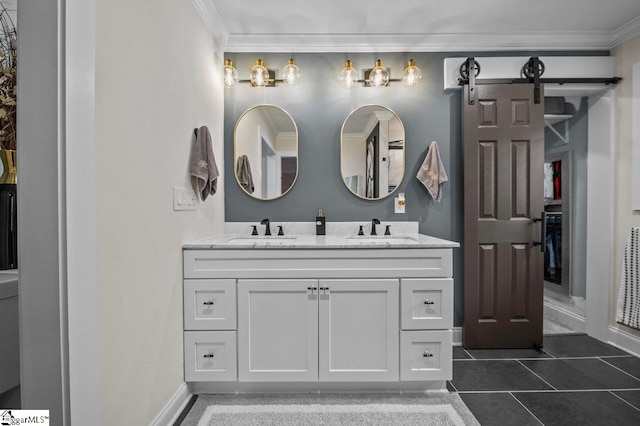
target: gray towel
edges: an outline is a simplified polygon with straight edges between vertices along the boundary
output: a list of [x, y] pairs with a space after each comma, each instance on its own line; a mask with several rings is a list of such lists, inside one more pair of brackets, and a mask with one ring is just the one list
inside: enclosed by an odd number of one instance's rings
[[240, 184], [244, 190], [250, 194], [251, 194], [255, 191], [250, 164], [247, 155], [243, 155], [238, 158], [236, 168], [236, 176]]
[[209, 194], [215, 194], [217, 187], [217, 181], [219, 173], [213, 152], [210, 132], [206, 125], [194, 130], [196, 138], [192, 153], [190, 173], [193, 188], [196, 193], [200, 194], [202, 201], [205, 201]]
[[419, 181], [425, 186], [429, 193], [436, 202], [440, 202], [442, 195], [442, 190], [441, 186], [443, 183], [448, 181], [448, 178], [442, 162], [440, 156], [437, 142], [434, 141], [430, 144], [428, 152], [416, 176]]

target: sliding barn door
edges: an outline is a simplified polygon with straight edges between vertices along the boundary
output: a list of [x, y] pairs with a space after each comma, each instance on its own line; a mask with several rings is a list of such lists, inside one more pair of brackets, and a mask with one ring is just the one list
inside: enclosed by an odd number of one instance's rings
[[535, 105], [533, 97], [534, 87], [528, 84], [476, 85], [477, 101], [469, 106], [467, 86], [464, 90], [464, 250], [465, 261], [463, 345], [469, 348], [523, 348], [542, 345], [543, 299], [543, 254], [539, 245], [541, 222], [533, 220], [543, 211], [543, 166], [544, 144], [543, 101]]

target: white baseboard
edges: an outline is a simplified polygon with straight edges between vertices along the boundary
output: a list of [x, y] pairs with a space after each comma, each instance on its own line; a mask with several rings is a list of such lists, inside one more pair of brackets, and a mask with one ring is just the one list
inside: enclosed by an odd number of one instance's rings
[[607, 343], [626, 351], [640, 358], [640, 337], [631, 334], [623, 330], [615, 328], [610, 326], [608, 336], [609, 341]]
[[182, 383], [171, 399], [170, 399], [162, 410], [150, 424], [150, 426], [172, 426], [192, 397], [192, 393], [186, 383]]
[[578, 332], [586, 333], [586, 322], [585, 318], [561, 307], [555, 304], [544, 301], [544, 313], [548, 318]]
[[453, 327], [452, 330], [452, 337], [453, 345], [456, 346], [461, 346], [462, 344], [462, 327]]

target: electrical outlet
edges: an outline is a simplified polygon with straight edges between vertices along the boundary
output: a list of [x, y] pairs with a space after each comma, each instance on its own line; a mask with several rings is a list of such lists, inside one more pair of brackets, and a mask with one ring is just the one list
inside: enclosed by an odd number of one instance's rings
[[195, 210], [197, 209], [197, 197], [194, 191], [185, 188], [177, 187], [173, 187], [173, 207], [174, 211]]

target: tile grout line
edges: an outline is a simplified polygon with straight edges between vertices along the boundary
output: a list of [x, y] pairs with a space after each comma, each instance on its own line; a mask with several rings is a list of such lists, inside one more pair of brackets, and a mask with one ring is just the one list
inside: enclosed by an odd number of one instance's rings
[[525, 406], [523, 402], [518, 399], [515, 395], [514, 396], [512, 391], [508, 392], [510, 396], [514, 399], [536, 420], [542, 425], [544, 426], [544, 423], [530, 410]]
[[556, 391], [559, 389], [557, 389], [544, 379], [536, 373], [521, 362], [518, 360], [517, 362], [530, 372], [533, 374], [554, 390]]
[[468, 390], [458, 391], [458, 393], [463, 394], [470, 394], [493, 393], [508, 393], [512, 392], [523, 393], [578, 393], [601, 392], [613, 392], [636, 391], [640, 391], [640, 389], [636, 388], [620, 388], [616, 389], [559, 389], [540, 389], [518, 390]]
[[468, 355], [470, 356], [472, 360], [476, 360], [475, 359], [463, 346], [460, 346], [463, 351]]
[[623, 398], [620, 396], [616, 394], [612, 391], [610, 391], [608, 392], [617, 398], [621, 400], [625, 403], [629, 405], [635, 409], [635, 410], [640, 411], [640, 408], [639, 408], [627, 401]]
[[610, 363], [603, 359], [599, 358], [598, 358], [599, 360], [612, 367], [635, 379], [638, 380], [639, 380], [639, 386], [640, 384], [640, 379], [637, 377], [618, 367]]
[[449, 380], [448, 383], [453, 387], [455, 392], [458, 393], [459, 393], [456, 387], [453, 383], [453, 379], [451, 380]]

